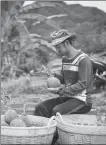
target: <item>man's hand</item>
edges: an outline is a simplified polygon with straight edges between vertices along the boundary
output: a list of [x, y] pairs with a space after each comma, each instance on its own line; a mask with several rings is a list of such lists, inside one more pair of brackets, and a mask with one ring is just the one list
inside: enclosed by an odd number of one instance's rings
[[60, 96], [64, 94], [66, 91], [67, 93], [67, 89], [64, 85], [62, 86], [58, 89], [57, 94], [61, 95]]
[[61, 85], [61, 87], [55, 88], [47, 88], [49, 92], [50, 91], [52, 93], [59, 94], [57, 95], [62, 96], [66, 91], [67, 93], [67, 87], [66, 89], [65, 85]]
[[47, 88], [49, 92], [50, 91], [52, 93], [57, 94], [57, 93], [60, 88]]

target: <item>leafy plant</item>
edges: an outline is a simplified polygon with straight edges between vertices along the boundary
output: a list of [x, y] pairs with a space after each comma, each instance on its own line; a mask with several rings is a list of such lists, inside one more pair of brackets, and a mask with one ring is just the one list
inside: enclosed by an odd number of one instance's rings
[[[78, 36], [77, 43], [78, 50], [80, 48], [85, 52], [87, 52], [92, 53], [90, 52], [96, 53], [95, 49], [96, 50], [99, 50], [100, 48], [105, 51], [105, 22], [104, 17], [105, 17], [104, 13], [103, 13], [97, 9], [93, 11], [93, 8], [85, 8], [80, 5], [70, 5], [68, 6], [63, 2], [56, 1], [52, 2], [43, 2], [37, 1], [32, 4], [25, 6], [23, 6], [24, 1], [10, 2], [7, 1], [5, 2], [2, 1], [2, 68], [6, 65], [17, 66], [17, 69], [24, 68], [23, 70], [27, 70], [28, 73], [33, 67], [36, 71], [38, 66], [39, 68], [40, 66], [35, 64], [38, 64], [42, 65], [43, 63], [46, 64], [52, 59], [57, 57], [55, 53], [54, 52], [54, 48], [48, 42], [52, 40], [47, 35], [51, 32], [58, 29], [65, 28], [69, 30], [71, 32], [75, 30]], [[32, 34], [30, 34], [30, 30], [33, 26], [36, 31], [35, 36], [34, 35], [32, 39]], [[22, 57], [25, 58], [21, 64], [21, 61]], [[105, 61], [105, 57], [103, 61], [103, 55], [102, 55], [102, 61], [106, 62]], [[99, 18], [97, 15], [99, 12]], [[33, 54], [29, 53], [33, 51]], [[101, 59], [101, 57], [96, 57], [100, 59]], [[100, 23], [98, 20], [101, 19]], [[94, 12], [96, 13], [94, 16]], [[86, 12], [84, 11], [87, 10]], [[38, 32], [39, 34], [36, 33]], [[94, 55], [93, 58], [94, 60]]]

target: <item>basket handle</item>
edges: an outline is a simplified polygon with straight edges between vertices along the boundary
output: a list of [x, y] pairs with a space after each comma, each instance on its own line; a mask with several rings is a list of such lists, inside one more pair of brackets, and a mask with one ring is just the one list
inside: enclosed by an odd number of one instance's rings
[[[60, 122], [60, 121], [64, 124], [65, 124], [63, 120], [62, 115], [58, 112], [57, 111], [56, 116], [56, 120]], [[60, 119], [57, 118], [58, 116]]]
[[50, 128], [51, 122], [54, 120], [56, 120], [56, 118], [57, 117], [53, 116], [49, 119], [47, 126], [49, 128]]

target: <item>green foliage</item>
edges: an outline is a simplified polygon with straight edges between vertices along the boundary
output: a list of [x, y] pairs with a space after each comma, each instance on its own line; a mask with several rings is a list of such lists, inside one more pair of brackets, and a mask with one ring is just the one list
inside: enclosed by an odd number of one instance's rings
[[[16, 79], [11, 79], [11, 82], [9, 79], [5, 82], [2, 82], [1, 85], [1, 93], [5, 95], [9, 95], [13, 96], [13, 98], [21, 96], [23, 93], [23, 95], [34, 94], [46, 94], [48, 92], [46, 87], [44, 81], [43, 82], [41, 77], [39, 80], [39, 82], [35, 79], [35, 82], [34, 82], [33, 81], [33, 78], [28, 79], [28, 76], [21, 76], [20, 78]], [[37, 84], [35, 83], [37, 81], [39, 83]], [[33, 84], [31, 83], [34, 83], [34, 86]]]
[[35, 45], [38, 44], [38, 42], [36, 42], [33, 44], [33, 48], [32, 46], [29, 46], [29, 49], [27, 46], [27, 49], [23, 49], [23, 50], [20, 54], [18, 58], [19, 61], [18, 62], [17, 67], [22, 70], [28, 73], [32, 70], [37, 71], [43, 64], [46, 65], [47, 65], [47, 64], [50, 60], [53, 57], [49, 54], [54, 51], [52, 49], [51, 47], [50, 49], [48, 45], [47, 47], [48, 42], [46, 45], [45, 40], [44, 42], [40, 42], [39, 41], [39, 45]]
[[[67, 5], [63, 2], [56, 1], [52, 2], [34, 2], [33, 4], [22, 7], [24, 1], [19, 1], [15, 2], [2, 2], [2, 37], [3, 41], [2, 46], [2, 69], [5, 64], [8, 66], [9, 65], [13, 66], [14, 64], [17, 68], [16, 73], [18, 77], [24, 72], [29, 73], [32, 69], [37, 72], [39, 68], [41, 68], [42, 64], [46, 65], [52, 60], [58, 56], [54, 52], [53, 47], [49, 45], [50, 40], [50, 33], [55, 30], [63, 28], [67, 29], [71, 32], [77, 32], [76, 48], [82, 50], [87, 53], [95, 53], [98, 51], [106, 51], [106, 14], [102, 11], [96, 8], [84, 7], [80, 5]], [[36, 37], [32, 38], [31, 35], [36, 33]], [[38, 35], [40, 37], [38, 40]]]
[[[77, 42], [79, 43], [78, 48], [82, 49], [84, 52], [88, 53], [95, 52], [101, 49], [102, 51], [106, 50], [106, 43], [105, 45], [106, 39], [105, 35], [106, 31], [106, 14], [102, 11], [96, 8], [92, 7], [84, 7], [80, 5], [77, 4], [73, 5], [67, 5], [63, 2], [48, 2], [52, 5], [56, 4], [55, 5], [55, 7], [53, 6], [46, 6], [46, 3], [44, 2], [42, 3], [45, 4], [45, 5], [36, 10], [37, 9], [32, 8], [32, 10], [30, 6], [27, 6], [27, 14], [29, 13], [33, 15], [36, 14], [40, 14], [46, 16], [48, 19], [51, 15], [52, 17], [52, 18], [47, 20], [51, 20], [54, 22], [61, 28], [65, 28], [69, 30], [70, 32], [74, 32], [73, 31], [77, 33]], [[33, 27], [30, 27], [29, 32], [33, 33], [37, 33], [49, 40], [50, 34], [52, 31], [56, 30], [55, 26], [54, 28], [52, 27], [56, 25], [55, 24], [51, 25], [50, 23], [47, 23], [47, 21], [33, 25], [34, 21], [34, 18], [32, 22], [31, 20], [33, 19], [27, 19], [26, 22], [27, 20], [26, 26], [30, 24]], [[66, 14], [66, 16], [62, 17], [58, 17], [56, 16], [60, 14]], [[22, 12], [23, 16], [25, 14], [24, 11]]]

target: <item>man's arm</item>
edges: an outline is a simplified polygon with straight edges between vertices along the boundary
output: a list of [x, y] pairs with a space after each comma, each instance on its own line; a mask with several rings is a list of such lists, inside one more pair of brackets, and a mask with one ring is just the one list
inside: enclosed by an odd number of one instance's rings
[[78, 73], [79, 77], [78, 82], [72, 85], [67, 87], [65, 90], [65, 92], [69, 93], [71, 95], [75, 95], [80, 93], [84, 90], [88, 88], [91, 84], [93, 80], [93, 73], [92, 64], [91, 60], [87, 57], [88, 58], [84, 58], [83, 61], [82, 59], [79, 65], [79, 72]]

